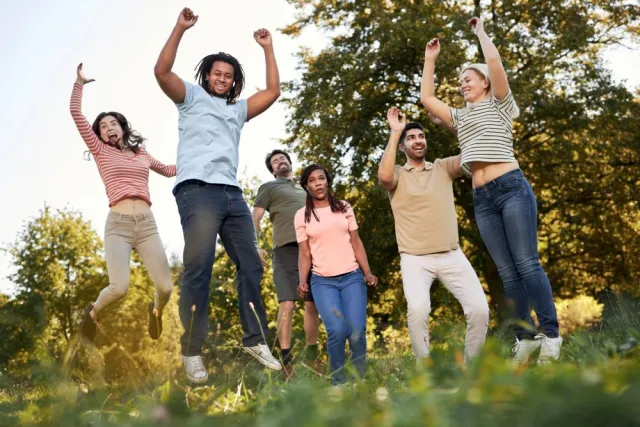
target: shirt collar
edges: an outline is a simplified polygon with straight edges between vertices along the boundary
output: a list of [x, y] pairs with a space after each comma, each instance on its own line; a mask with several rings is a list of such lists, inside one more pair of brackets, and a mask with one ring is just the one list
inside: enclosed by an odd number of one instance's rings
[[415, 169], [419, 171], [426, 170], [431, 170], [433, 166], [434, 165], [430, 162], [427, 162], [425, 161], [422, 167], [418, 167], [412, 166], [407, 163], [403, 166], [404, 169], [408, 171], [410, 171], [413, 169]]

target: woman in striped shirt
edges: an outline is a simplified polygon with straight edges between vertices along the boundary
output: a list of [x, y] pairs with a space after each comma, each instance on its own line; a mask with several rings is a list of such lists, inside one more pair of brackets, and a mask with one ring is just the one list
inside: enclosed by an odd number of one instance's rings
[[168, 301], [173, 287], [167, 257], [152, 214], [148, 185], [149, 169], [166, 177], [176, 176], [176, 166], [163, 164], [151, 156], [142, 145], [144, 138], [132, 129], [130, 124], [122, 114], [116, 112], [100, 113], [91, 126], [83, 115], [81, 109], [83, 86], [95, 80], [85, 78], [81, 63], [77, 68], [77, 77], [70, 100], [70, 111], [77, 128], [96, 161], [100, 175], [105, 186], [110, 208], [106, 223], [104, 244], [109, 280], [109, 285], [101, 291], [96, 301], [87, 307], [80, 329], [80, 334], [92, 341], [95, 339], [98, 314], [106, 307], [126, 294], [129, 283], [129, 267], [131, 250], [135, 248], [146, 267], [155, 285], [155, 299], [148, 304], [149, 320], [148, 331], [152, 339], [158, 339], [162, 329], [162, 310]]
[[[546, 363], [559, 357], [562, 339], [559, 335], [558, 321], [549, 280], [540, 264], [537, 245], [537, 209], [535, 196], [529, 183], [520, 169], [513, 152], [513, 135], [512, 122], [519, 114], [498, 51], [484, 30], [482, 20], [474, 17], [469, 22], [480, 43], [486, 64], [474, 64], [464, 67], [460, 75], [460, 89], [467, 106], [461, 109], [452, 108], [436, 98], [434, 87], [435, 62], [440, 50], [439, 39], [432, 39], [426, 46], [421, 92], [421, 101], [427, 110], [449, 128], [457, 132], [461, 153], [461, 171], [472, 179], [475, 216], [481, 236], [499, 271], [507, 301], [514, 309], [516, 339], [515, 360], [524, 364], [535, 350], [540, 349], [539, 363]], [[537, 333], [530, 314], [531, 305], [536, 313], [542, 333]]]

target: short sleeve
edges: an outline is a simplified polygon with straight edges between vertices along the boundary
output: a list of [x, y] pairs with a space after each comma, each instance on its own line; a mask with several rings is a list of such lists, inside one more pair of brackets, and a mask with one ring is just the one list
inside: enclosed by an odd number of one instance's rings
[[460, 168], [456, 166], [457, 160], [460, 156], [453, 156], [442, 159], [439, 159], [435, 162], [439, 162], [446, 171], [449, 176], [453, 179], [460, 177], [462, 174]]
[[237, 106], [238, 104], [238, 119], [241, 124], [245, 123], [247, 121], [247, 117], [248, 109], [247, 99], [243, 99], [239, 101], [238, 100]]
[[294, 218], [294, 224], [296, 235], [296, 239], [298, 243], [308, 240], [306, 229], [306, 224], [304, 221], [304, 212], [305, 208], [301, 208], [296, 214]]
[[353, 231], [358, 229], [358, 226], [355, 217], [354, 212], [350, 204], [346, 202], [342, 202], [346, 204], [346, 211], [345, 215], [348, 221], [348, 229], [349, 231]]
[[267, 185], [268, 184], [264, 184], [259, 187], [255, 201], [254, 206], [264, 209], [268, 211], [271, 203], [272, 195], [271, 186]]
[[197, 86], [193, 84], [183, 80], [183, 82], [185, 86], [185, 97], [183, 102], [179, 104], [176, 104], [179, 110], [183, 110], [189, 107], [190, 105], [193, 101], [194, 96]]
[[502, 117], [509, 123], [519, 116], [519, 109], [517, 106], [511, 90], [501, 99], [497, 99], [494, 94], [493, 96], [494, 101]]
[[460, 110], [456, 108], [450, 107], [450, 111], [452, 120], [452, 127], [455, 129], [459, 128], [458, 127], [458, 122], [459, 114]]

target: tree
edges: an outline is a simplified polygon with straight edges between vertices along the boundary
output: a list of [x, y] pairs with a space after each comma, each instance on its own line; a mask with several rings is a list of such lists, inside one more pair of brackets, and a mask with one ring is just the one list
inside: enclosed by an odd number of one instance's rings
[[[332, 35], [329, 46], [315, 56], [305, 49], [300, 52], [301, 79], [288, 83], [286, 102], [291, 110], [287, 126], [290, 137], [284, 142], [302, 158], [326, 164], [338, 175], [338, 194], [353, 203], [372, 265], [382, 279], [380, 289], [371, 296], [377, 323], [400, 323], [403, 311], [398, 259], [391, 214], [387, 196], [376, 183], [377, 164], [388, 137], [384, 115], [389, 106], [399, 106], [412, 120], [429, 123], [423, 108], [419, 104], [419, 88], [426, 41], [439, 36], [443, 47], [436, 67], [437, 95], [453, 106], [461, 107], [462, 100], [458, 93], [458, 71], [463, 63], [482, 61], [479, 44], [466, 23], [473, 15], [480, 15], [501, 54], [513, 93], [522, 112], [515, 126], [515, 153], [539, 200], [539, 235], [542, 260], [557, 295], [569, 296], [579, 292], [596, 293], [603, 289], [634, 290], [640, 280], [640, 216], [637, 197], [640, 172], [639, 112], [638, 94], [631, 94], [623, 85], [614, 83], [599, 55], [602, 49], [638, 34], [639, 9], [622, 0], [576, 2], [556, 1], [522, 3], [511, 0], [427, 2], [408, 0], [364, 0], [356, 2], [336, 0], [289, 0], [299, 9], [298, 19], [283, 32], [296, 37], [304, 28], [314, 26]], [[497, 271], [481, 241], [474, 218], [470, 180], [462, 178], [454, 185], [462, 247], [486, 285], [493, 306], [505, 311], [502, 289]], [[456, 154], [459, 150], [455, 139], [444, 130], [429, 126], [429, 159]]]
[[9, 307], [4, 323], [15, 326], [5, 338], [13, 348], [13, 354], [2, 354], [5, 363], [18, 353], [22, 354], [22, 363], [38, 360], [35, 351], [37, 346], [56, 359], [62, 355], [82, 315], [83, 310], [108, 282], [104, 263], [101, 257], [102, 243], [97, 234], [78, 212], [65, 209], [53, 211], [46, 206], [37, 217], [32, 219], [25, 225], [14, 242], [6, 249], [12, 258], [14, 272], [8, 276], [16, 286], [16, 297], [7, 303]]

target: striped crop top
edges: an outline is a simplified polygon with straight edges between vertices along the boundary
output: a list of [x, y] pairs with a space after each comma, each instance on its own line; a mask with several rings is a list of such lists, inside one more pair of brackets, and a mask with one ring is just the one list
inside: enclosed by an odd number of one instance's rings
[[461, 170], [465, 176], [471, 177], [471, 170], [470, 163], [474, 161], [501, 163], [516, 162], [513, 150], [513, 128], [512, 123], [517, 111], [517, 106], [510, 90], [503, 99], [499, 100], [493, 95], [483, 101], [468, 106], [462, 109], [450, 108], [454, 128], [456, 129], [461, 150]]
[[176, 175], [176, 165], [165, 165], [154, 158], [142, 146], [134, 156], [128, 156], [122, 151], [111, 145], [102, 142], [93, 131], [91, 126], [82, 113], [81, 108], [83, 87], [76, 83], [73, 88], [70, 103], [70, 110], [74, 121], [84, 141], [95, 158], [99, 172], [105, 186], [110, 207], [127, 198], [139, 198], [151, 205], [148, 183], [150, 169], [166, 177], [172, 177]]

